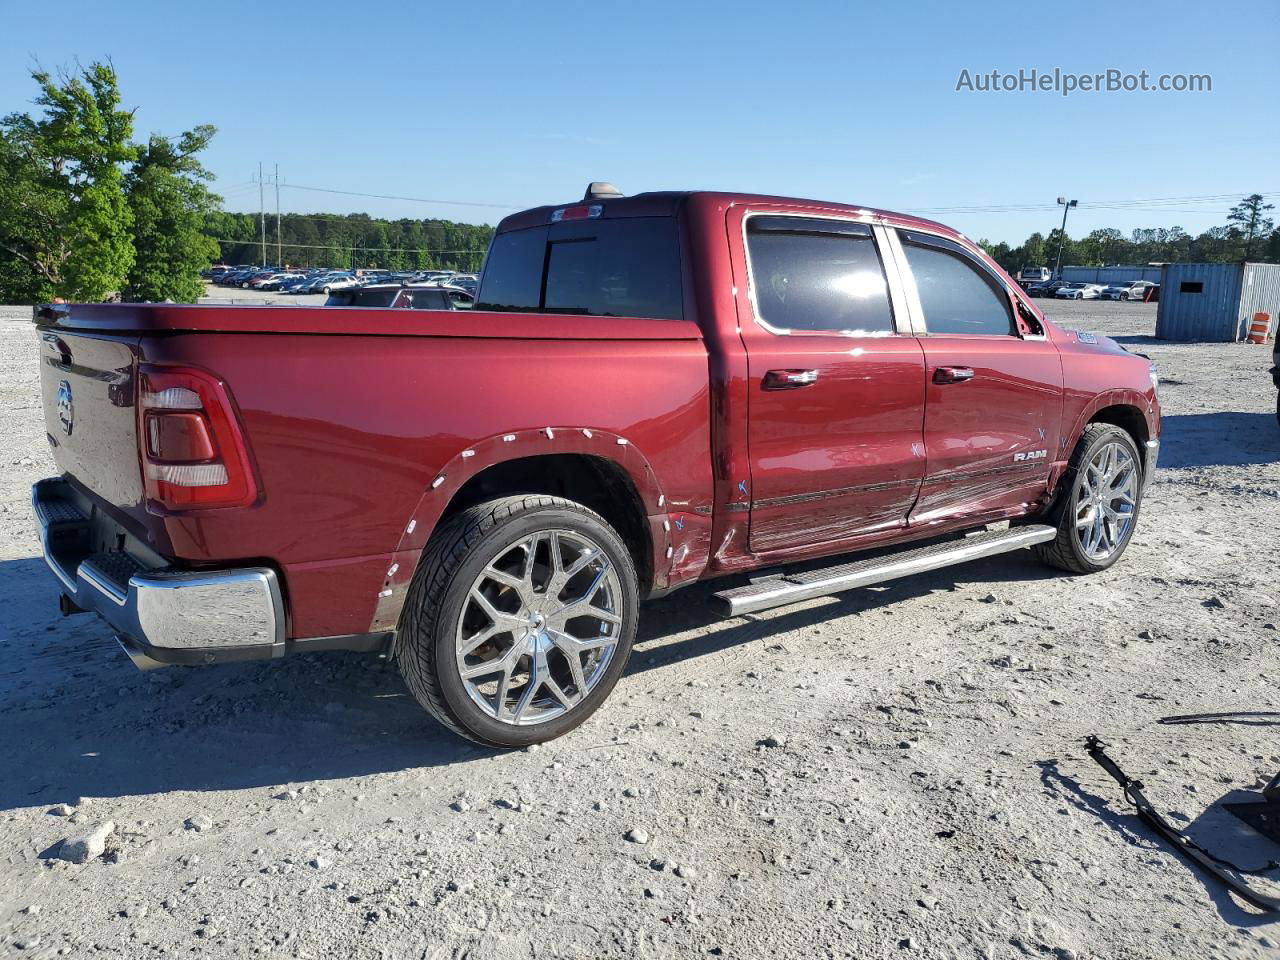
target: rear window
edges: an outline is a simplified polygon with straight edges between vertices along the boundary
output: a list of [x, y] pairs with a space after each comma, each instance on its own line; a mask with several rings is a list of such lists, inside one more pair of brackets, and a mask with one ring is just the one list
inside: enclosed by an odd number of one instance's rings
[[571, 221], [503, 233], [495, 237], [480, 282], [475, 308], [485, 310], [682, 319], [679, 248], [675, 219], [669, 217]]
[[400, 287], [383, 289], [369, 290], [333, 291], [326, 302], [325, 306], [386, 307], [390, 306], [400, 291]]

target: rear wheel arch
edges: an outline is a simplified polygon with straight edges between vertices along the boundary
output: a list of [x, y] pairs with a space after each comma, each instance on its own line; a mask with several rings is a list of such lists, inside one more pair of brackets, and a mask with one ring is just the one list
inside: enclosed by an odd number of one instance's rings
[[616, 532], [628, 549], [639, 575], [642, 597], [652, 586], [655, 550], [644, 500], [634, 478], [619, 462], [598, 455], [577, 453], [545, 453], [499, 461], [478, 470], [455, 491], [437, 521], [438, 528], [458, 514], [477, 504], [507, 496], [535, 494], [557, 497], [580, 504], [600, 515]]

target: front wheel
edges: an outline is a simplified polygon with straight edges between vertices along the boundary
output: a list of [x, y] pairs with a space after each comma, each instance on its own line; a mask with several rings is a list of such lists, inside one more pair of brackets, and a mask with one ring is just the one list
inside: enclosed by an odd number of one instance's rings
[[1061, 483], [1060, 501], [1056, 507], [1058, 532], [1055, 539], [1035, 548], [1043, 560], [1053, 566], [1075, 573], [1092, 573], [1107, 569], [1120, 558], [1132, 537], [1140, 511], [1143, 482], [1143, 466], [1135, 443], [1127, 432], [1111, 424], [1095, 423], [1087, 427], [1077, 445]]
[[492, 747], [519, 747], [556, 738], [582, 723], [599, 707], [620, 678], [630, 654], [638, 616], [638, 579], [629, 551], [604, 518], [580, 504], [554, 497], [528, 494], [492, 500], [461, 511], [433, 534], [415, 574], [398, 631], [396, 658], [409, 689], [427, 710], [454, 733]]

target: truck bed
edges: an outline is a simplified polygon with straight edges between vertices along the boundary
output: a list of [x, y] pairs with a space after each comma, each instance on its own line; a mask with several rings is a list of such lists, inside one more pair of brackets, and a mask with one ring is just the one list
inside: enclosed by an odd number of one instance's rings
[[[124, 530], [175, 566], [266, 565], [278, 570], [289, 605], [289, 638], [360, 634], [394, 625], [418, 554], [448, 500], [489, 465], [516, 457], [582, 452], [617, 466], [635, 481], [659, 530], [668, 513], [658, 502], [679, 503], [694, 525], [709, 523], [711, 482], [707, 352], [694, 322], [566, 315], [338, 308], [139, 305], [59, 305], [39, 310], [46, 426], [60, 471]], [[143, 497], [134, 410], [138, 364], [198, 368], [223, 380], [238, 412], [257, 478], [258, 498], [250, 507], [187, 512], [162, 510]], [[705, 548], [657, 557], [648, 578], [658, 587], [705, 563]], [[59, 392], [64, 385], [73, 397], [75, 427], [69, 434], [59, 420]]]

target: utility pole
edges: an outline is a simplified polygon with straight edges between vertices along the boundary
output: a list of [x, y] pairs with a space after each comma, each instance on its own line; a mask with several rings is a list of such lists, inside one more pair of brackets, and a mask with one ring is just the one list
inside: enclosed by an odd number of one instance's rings
[[266, 241], [265, 216], [264, 183], [262, 169], [262, 163], [259, 161], [258, 176], [258, 181], [260, 196], [260, 219], [261, 241], [261, 266], [266, 267]]
[[278, 164], [277, 162], [273, 179], [275, 190], [276, 210], [277, 218], [277, 265], [283, 270], [284, 264], [282, 253], [282, 243], [281, 220], [279, 189], [280, 181]]
[[1070, 208], [1077, 206], [1078, 201], [1073, 199], [1069, 201], [1064, 197], [1057, 197], [1057, 203], [1064, 206], [1064, 210], [1059, 242], [1052, 279], [1056, 280], [1060, 279], [1060, 273], [1061, 261], [1065, 239], [1065, 229], [1068, 213]]

